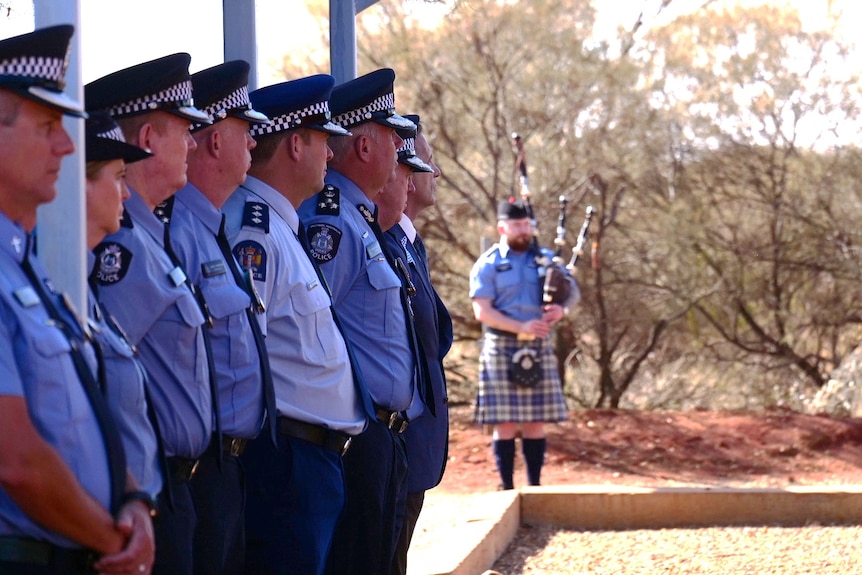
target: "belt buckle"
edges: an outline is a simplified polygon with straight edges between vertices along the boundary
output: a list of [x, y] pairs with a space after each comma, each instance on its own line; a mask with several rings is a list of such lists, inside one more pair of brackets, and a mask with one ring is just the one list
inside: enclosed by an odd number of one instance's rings
[[237, 457], [241, 454], [242, 448], [242, 440], [237, 438], [230, 438], [228, 443], [228, 447], [227, 451], [229, 456], [233, 457]]
[[341, 450], [340, 455], [343, 457], [346, 453], [350, 447], [353, 439], [352, 435], [346, 439], [346, 440]]

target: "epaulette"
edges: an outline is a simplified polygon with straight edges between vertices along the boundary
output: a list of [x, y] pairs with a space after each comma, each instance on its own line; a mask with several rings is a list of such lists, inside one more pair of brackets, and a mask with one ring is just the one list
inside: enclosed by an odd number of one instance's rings
[[270, 233], [270, 221], [269, 206], [263, 202], [247, 201], [244, 206], [242, 225], [243, 227], [248, 226], [261, 229], [266, 233]]
[[153, 212], [160, 221], [165, 224], [169, 224], [172, 216], [172, 212], [174, 205], [175, 196], [172, 196], [156, 206]]
[[322, 190], [318, 193], [316, 215], [331, 215], [335, 216], [339, 215], [340, 209], [340, 189], [330, 184], [326, 184]]
[[122, 217], [120, 223], [121, 227], [132, 229], [134, 226], [131, 216], [128, 211], [124, 206]]

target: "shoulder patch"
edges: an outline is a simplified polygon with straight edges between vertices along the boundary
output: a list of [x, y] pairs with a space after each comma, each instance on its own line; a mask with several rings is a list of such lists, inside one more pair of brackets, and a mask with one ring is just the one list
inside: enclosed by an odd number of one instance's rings
[[250, 201], [245, 203], [243, 212], [242, 227], [246, 226], [261, 229], [266, 233], [270, 233], [270, 221], [269, 206], [262, 202], [254, 202]]
[[233, 253], [240, 265], [249, 271], [253, 280], [264, 281], [266, 280], [267, 255], [263, 246], [258, 242], [251, 240], [247, 240], [237, 243], [233, 248]]
[[342, 236], [341, 229], [326, 223], [316, 223], [308, 226], [307, 231], [307, 236], [309, 239], [309, 246], [312, 257], [319, 262], [327, 262], [333, 259], [337, 254]]
[[94, 250], [96, 259], [96, 264], [93, 273], [100, 285], [109, 285], [117, 283], [123, 279], [128, 272], [133, 255], [130, 251], [120, 244], [113, 242], [107, 242], [99, 244]]
[[131, 216], [128, 211], [124, 208], [122, 216], [120, 223], [122, 227], [130, 229], [134, 227], [133, 222]]
[[173, 211], [175, 197], [173, 196], [156, 206], [153, 212], [160, 221], [165, 224], [169, 224], [172, 216], [172, 209]]
[[321, 215], [338, 215], [340, 211], [340, 189], [327, 183], [321, 191], [317, 194], [317, 201], [316, 214]]

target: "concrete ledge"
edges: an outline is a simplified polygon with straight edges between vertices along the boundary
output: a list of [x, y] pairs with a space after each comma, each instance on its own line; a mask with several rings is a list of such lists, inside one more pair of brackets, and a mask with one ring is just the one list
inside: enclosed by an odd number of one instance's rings
[[480, 494], [473, 500], [468, 508], [454, 511], [463, 515], [463, 520], [453, 527], [444, 540], [418, 554], [411, 554], [408, 563], [408, 575], [477, 575], [490, 568], [508, 547], [521, 524], [519, 492], [513, 490]]
[[862, 486], [825, 487], [799, 487], [780, 489], [706, 488], [659, 488], [651, 489], [598, 486], [594, 487], [548, 487], [526, 488], [521, 491], [521, 521], [530, 524], [549, 524], [571, 529], [624, 529], [713, 526], [722, 525], [799, 525], [812, 523], [827, 524], [862, 524]]

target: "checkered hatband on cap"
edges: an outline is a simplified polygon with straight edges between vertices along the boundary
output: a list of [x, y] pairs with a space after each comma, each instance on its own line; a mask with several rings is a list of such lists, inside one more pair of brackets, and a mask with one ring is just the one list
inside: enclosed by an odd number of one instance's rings
[[62, 90], [65, 85], [64, 78], [68, 62], [68, 51], [65, 59], [40, 56], [34, 56], [5, 59], [0, 62], [0, 76], [15, 76], [36, 79], [36, 84], [55, 86]]
[[120, 117], [133, 114], [144, 111], [156, 110], [162, 105], [174, 106], [178, 107], [185, 106], [193, 106], [192, 89], [192, 84], [190, 80], [186, 80], [154, 94], [146, 96], [108, 108], [107, 111], [115, 117]]
[[404, 156], [415, 156], [415, 138], [411, 137], [407, 138], [403, 138], [403, 144], [397, 151], [399, 157]]
[[377, 98], [370, 103], [358, 109], [347, 111], [332, 118], [333, 122], [345, 128], [366, 121], [371, 120], [375, 113], [380, 112], [384, 112], [390, 114], [394, 114], [395, 107], [394, 94], [390, 92]]
[[329, 120], [330, 114], [328, 101], [323, 101], [314, 103], [300, 110], [286, 114], [275, 116], [271, 118], [271, 124], [267, 125], [259, 124], [250, 126], [250, 135], [257, 136], [268, 134], [272, 134], [295, 128], [303, 127], [304, 124], [309, 124]]
[[108, 139], [125, 143], [126, 141], [122, 132], [119, 126], [115, 126], [115, 127], [109, 130], [96, 133], [96, 137], [104, 139]]
[[[239, 88], [211, 105], [202, 108], [202, 111], [212, 118], [214, 122], [225, 119], [230, 111], [238, 109], [248, 110], [252, 109], [249, 99], [248, 85]], [[195, 123], [191, 126], [193, 130], [206, 126], [206, 124]]]

